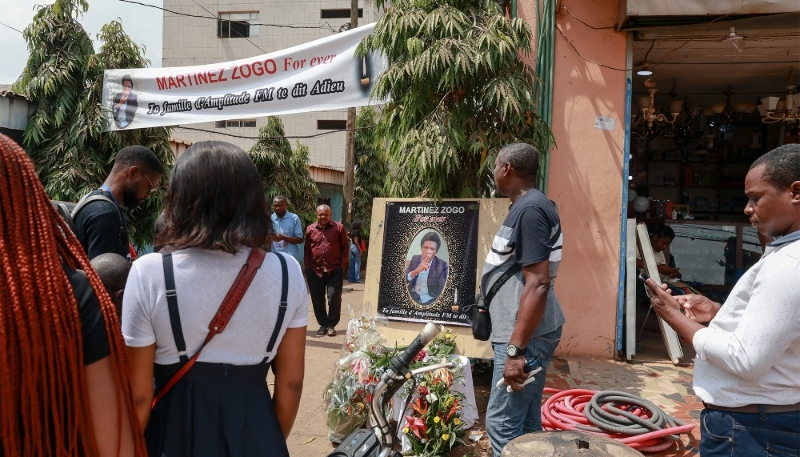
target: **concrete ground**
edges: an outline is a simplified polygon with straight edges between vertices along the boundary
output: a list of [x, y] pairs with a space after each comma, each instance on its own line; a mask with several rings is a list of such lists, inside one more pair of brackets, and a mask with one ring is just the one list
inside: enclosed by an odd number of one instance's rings
[[[699, 437], [699, 413], [702, 408], [700, 400], [695, 396], [691, 386], [692, 367], [676, 367], [669, 363], [627, 363], [583, 357], [572, 357], [568, 359], [556, 357], [547, 372], [547, 387], [560, 389], [581, 388], [596, 390], [621, 390], [639, 395], [655, 403], [666, 412], [683, 421], [696, 423], [692, 436], [683, 435], [681, 443], [670, 450], [654, 455], [666, 457], [690, 456], [698, 455]], [[342, 307], [342, 321], [337, 328], [339, 335], [332, 337], [315, 335], [318, 328], [310, 305], [306, 352], [306, 368], [303, 394], [297, 418], [288, 442], [289, 453], [293, 456], [312, 457], [325, 456], [336, 448], [327, 438], [324, 408], [321, 395], [325, 386], [331, 381], [333, 363], [340, 358], [340, 351], [344, 343], [344, 332], [348, 318], [348, 304], [359, 310], [363, 299], [364, 284], [350, 284], [345, 280]], [[485, 371], [477, 371], [473, 375], [480, 418], [474, 429], [483, 431], [483, 439], [477, 443], [452, 453], [452, 457], [468, 455], [478, 457], [491, 455], [483, 421], [490, 388], [491, 374]]]

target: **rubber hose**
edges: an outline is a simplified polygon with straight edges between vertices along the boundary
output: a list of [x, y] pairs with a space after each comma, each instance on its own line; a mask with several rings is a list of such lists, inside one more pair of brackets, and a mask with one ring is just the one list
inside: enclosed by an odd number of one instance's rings
[[561, 391], [547, 387], [544, 392], [552, 395], [542, 406], [542, 424], [545, 430], [572, 430], [585, 431], [615, 439], [642, 452], [659, 452], [669, 448], [681, 433], [689, 433], [694, 427], [694, 423], [686, 424], [668, 415], [654, 404], [640, 397], [624, 392], [609, 391], [601, 392], [579, 389]]
[[[663, 430], [667, 424], [670, 428], [686, 424], [673, 418], [665, 413], [653, 403], [638, 396], [624, 392], [612, 391], [603, 391], [594, 395], [588, 405], [584, 410], [587, 419], [603, 431], [633, 435], [641, 435], [653, 431]], [[646, 419], [614, 406], [621, 403], [638, 406], [645, 409], [650, 413], [650, 417]], [[679, 440], [678, 435], [673, 435], [672, 439]], [[582, 429], [590, 427], [578, 426]]]

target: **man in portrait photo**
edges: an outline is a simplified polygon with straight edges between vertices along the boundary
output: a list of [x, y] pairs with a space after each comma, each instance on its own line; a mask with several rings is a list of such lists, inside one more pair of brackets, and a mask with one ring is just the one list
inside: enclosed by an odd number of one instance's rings
[[132, 92], [133, 88], [133, 82], [130, 75], [125, 75], [122, 79], [123, 92], [115, 94], [113, 110], [113, 117], [117, 127], [123, 129], [129, 126], [133, 119], [138, 107], [138, 103], [136, 94]]
[[410, 263], [405, 272], [405, 278], [409, 292], [414, 300], [419, 304], [426, 305], [434, 301], [441, 293], [445, 285], [448, 273], [448, 262], [436, 256], [443, 242], [437, 232], [431, 231], [423, 236], [420, 242], [421, 254], [413, 256]]

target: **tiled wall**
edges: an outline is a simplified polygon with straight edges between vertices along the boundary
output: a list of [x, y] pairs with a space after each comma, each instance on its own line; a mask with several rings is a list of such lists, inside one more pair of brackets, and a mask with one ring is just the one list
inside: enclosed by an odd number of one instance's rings
[[[298, 1], [272, 0], [268, 1], [242, 0], [217, 1], [209, 0], [164, 0], [164, 8], [182, 13], [216, 18], [219, 12], [259, 12], [259, 23], [266, 24], [317, 26], [328, 24], [331, 28], [309, 29], [295, 29], [279, 27], [258, 26], [258, 36], [248, 38], [252, 43], [242, 38], [217, 39], [217, 20], [189, 17], [164, 11], [163, 52], [162, 66], [167, 67], [198, 65], [236, 60], [272, 52], [329, 36], [350, 19], [320, 19], [320, 9], [350, 9], [350, 0]], [[197, 132], [179, 128], [174, 130], [172, 136], [194, 142], [213, 139], [230, 142], [247, 150], [254, 144], [254, 140], [229, 137], [223, 133], [256, 137], [260, 127], [266, 124], [266, 118], [258, 118], [256, 128], [215, 128], [213, 123], [193, 124], [189, 127], [212, 131], [216, 133]], [[346, 134], [342, 132], [319, 137], [299, 140], [309, 148], [309, 159], [312, 165], [319, 165], [343, 169]], [[346, 109], [281, 116], [287, 136], [302, 135], [311, 135], [323, 132], [317, 129], [317, 119], [346, 120]], [[377, 21], [379, 13], [369, 1], [361, 0], [358, 7], [365, 9], [359, 21], [361, 25]], [[291, 139], [293, 147], [298, 140]]]

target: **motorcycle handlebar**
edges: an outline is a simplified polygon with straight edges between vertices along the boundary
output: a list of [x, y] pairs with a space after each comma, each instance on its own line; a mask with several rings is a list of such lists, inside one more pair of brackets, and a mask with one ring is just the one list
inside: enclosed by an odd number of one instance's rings
[[396, 370], [396, 372], [402, 371], [401, 368], [396, 365], [395, 362], [399, 363], [407, 371], [411, 362], [429, 342], [433, 340], [440, 332], [440, 327], [429, 321], [423, 329], [406, 349], [392, 361], [392, 364]]

